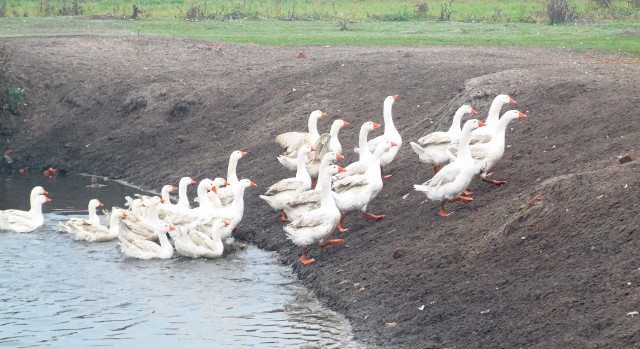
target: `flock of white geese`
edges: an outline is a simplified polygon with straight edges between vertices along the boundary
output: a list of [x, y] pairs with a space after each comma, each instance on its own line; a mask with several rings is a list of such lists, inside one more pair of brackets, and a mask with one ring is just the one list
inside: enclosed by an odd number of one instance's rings
[[[384, 175], [384, 168], [393, 161], [402, 144], [402, 137], [394, 125], [392, 115], [392, 107], [398, 95], [386, 97], [383, 106], [384, 133], [370, 140], [368, 134], [382, 126], [372, 121], [365, 122], [360, 128], [357, 151], [358, 160], [342, 168], [334, 163], [344, 157], [338, 135], [341, 128], [349, 124], [341, 119], [334, 120], [329, 133], [318, 133], [317, 122], [327, 114], [317, 110], [309, 115], [308, 132], [289, 132], [278, 135], [275, 141], [287, 150], [276, 159], [286, 168], [295, 172], [295, 176], [281, 180], [271, 186], [261, 198], [280, 215], [286, 235], [292, 242], [303, 248], [300, 260], [304, 265], [316, 261], [307, 257], [307, 246], [318, 243], [319, 247], [343, 243], [344, 239], [328, 239], [336, 227], [341, 232], [347, 231], [342, 222], [347, 212], [359, 211], [365, 216], [378, 221], [385, 216], [367, 212], [367, 205], [379, 194], [388, 175]], [[89, 219], [72, 218], [59, 225], [59, 230], [73, 236], [77, 240], [100, 242], [118, 239], [121, 252], [126, 256], [142, 259], [160, 258], [165, 259], [173, 257], [175, 251], [181, 255], [194, 258], [216, 258], [221, 256], [233, 232], [243, 218], [245, 189], [257, 185], [248, 179], [239, 179], [236, 173], [237, 163], [246, 153], [236, 149], [230, 156], [226, 178], [203, 179], [197, 185], [197, 198], [190, 204], [186, 188], [197, 182], [189, 177], [182, 177], [177, 186], [165, 185], [161, 191], [161, 196], [136, 195], [136, 198], [126, 197], [126, 209], [115, 207], [109, 212], [104, 210], [109, 225], [102, 225], [96, 211], [103, 203], [93, 198], [88, 205]], [[439, 214], [446, 217], [445, 203], [454, 201], [471, 202], [473, 198], [467, 188], [475, 176], [496, 186], [507, 182], [490, 178], [492, 169], [504, 155], [506, 126], [512, 120], [527, 116], [518, 110], [511, 110], [499, 115], [503, 105], [516, 103], [510, 96], [502, 94], [493, 100], [485, 122], [472, 118], [461, 125], [463, 116], [477, 113], [470, 105], [463, 105], [456, 112], [449, 130], [431, 133], [410, 144], [422, 163], [432, 166], [435, 173], [427, 182], [414, 185], [416, 191], [424, 192], [429, 200], [439, 202]], [[37, 186], [31, 191], [29, 212], [13, 209], [0, 211], [0, 230], [31, 232], [43, 224], [42, 204], [51, 201], [43, 187]], [[170, 192], [178, 190], [178, 200], [173, 204]]]

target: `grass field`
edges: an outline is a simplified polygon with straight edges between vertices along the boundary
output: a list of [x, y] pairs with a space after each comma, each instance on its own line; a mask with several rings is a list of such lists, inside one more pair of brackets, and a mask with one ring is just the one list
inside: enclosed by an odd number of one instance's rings
[[[116, 16], [132, 16], [134, 4], [139, 8], [139, 16], [161, 18], [177, 18], [192, 17], [225, 19], [234, 18], [256, 18], [314, 20], [359, 20], [404, 21], [420, 19], [441, 20], [449, 20], [463, 22], [517, 22], [538, 23], [548, 21], [545, 12], [547, 0], [436, 0], [398, 0], [382, 1], [360, 0], [225, 0], [126, 0], [0, 0], [0, 16], [13, 17], [34, 17], [64, 15], [112, 14]], [[570, 9], [580, 18], [592, 20], [601, 19], [640, 19], [640, 0], [569, 0]]]
[[[581, 14], [574, 20], [558, 25], [543, 24], [546, 0], [522, 1], [493, 0], [487, 1], [458, 0], [445, 2], [373, 1], [302, 1], [286, 0], [256, 1], [252, 0], [236, 1], [229, 0], [196, 2], [181, 0], [162, 1], [152, 0], [138, 2], [142, 13], [137, 20], [130, 20], [133, 2], [90, 0], [74, 2], [59, 0], [0, 0], [5, 6], [4, 13], [29, 13], [26, 17], [6, 16], [0, 19], [0, 36], [57, 35], [154, 35], [183, 37], [203, 40], [274, 45], [471, 45], [567, 47], [578, 50], [597, 49], [640, 54], [640, 4], [636, 7], [633, 0], [613, 1], [610, 9], [596, 5], [606, 0], [576, 0], [571, 3], [572, 11]], [[84, 15], [36, 17], [47, 7], [60, 9], [81, 8]], [[185, 16], [196, 5], [203, 14], [214, 14], [215, 20], [196, 16], [187, 21]], [[444, 5], [451, 10], [450, 21], [438, 20]], [[292, 16], [297, 19], [306, 18], [315, 20], [291, 20]], [[420, 8], [419, 4], [427, 4], [425, 8]]]

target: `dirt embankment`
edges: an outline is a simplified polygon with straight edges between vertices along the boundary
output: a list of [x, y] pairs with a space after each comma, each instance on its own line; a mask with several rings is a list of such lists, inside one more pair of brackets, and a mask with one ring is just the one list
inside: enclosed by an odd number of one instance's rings
[[[20, 116], [2, 115], [2, 125], [11, 125], [2, 137], [2, 150], [12, 149], [15, 162], [36, 168], [50, 164], [72, 171], [106, 174], [156, 189], [186, 174], [199, 178], [225, 175], [228, 155], [237, 148], [250, 153], [238, 166], [239, 174], [260, 184], [247, 192], [245, 216], [237, 236], [275, 251], [326, 304], [349, 317], [360, 340], [386, 348], [630, 348], [640, 346], [640, 317], [631, 315], [640, 309], [640, 236], [640, 183], [637, 160], [619, 165], [616, 156], [637, 152], [640, 144], [640, 62], [634, 58], [587, 53], [577, 54], [557, 49], [446, 47], [313, 47], [283, 48], [225, 44], [217, 51], [210, 43], [160, 38], [59, 37], [3, 39], [11, 61], [9, 77], [26, 91], [26, 103]], [[309, 251], [318, 262], [302, 267], [297, 260], [299, 249], [285, 239], [278, 216], [256, 196], [275, 181], [291, 175], [274, 159], [280, 151], [273, 137], [283, 131], [304, 129], [309, 112], [317, 108], [352, 123], [340, 133], [348, 163], [353, 160], [358, 128], [365, 120], [381, 121], [382, 100], [391, 93], [400, 95], [393, 109], [395, 124], [406, 141], [389, 171], [394, 175], [368, 209], [388, 216], [377, 223], [353, 213], [346, 218], [346, 245]], [[529, 118], [509, 124], [505, 157], [495, 169], [495, 177], [508, 180], [501, 188], [473, 181], [474, 203], [448, 205], [455, 213], [446, 219], [437, 215], [437, 207], [411, 188], [431, 177], [431, 169], [418, 162], [408, 143], [431, 131], [447, 129], [455, 109], [468, 102], [485, 116], [492, 98], [501, 93], [510, 94]], [[318, 128], [327, 130], [331, 122], [322, 120]]]

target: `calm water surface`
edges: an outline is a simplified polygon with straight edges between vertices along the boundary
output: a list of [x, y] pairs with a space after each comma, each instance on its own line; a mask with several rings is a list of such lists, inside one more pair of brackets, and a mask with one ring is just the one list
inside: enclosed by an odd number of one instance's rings
[[351, 338], [349, 324], [340, 316], [322, 307], [297, 280], [287, 267], [278, 265], [275, 255], [252, 247], [215, 260], [195, 260], [182, 257], [165, 260], [136, 260], [123, 257], [114, 242], [100, 243], [74, 242], [70, 236], [57, 232], [57, 223], [73, 216], [86, 215], [88, 199], [98, 198], [108, 207], [123, 204], [125, 196], [139, 191], [112, 181], [100, 188], [88, 188], [91, 178], [82, 176], [67, 176], [51, 180], [35, 175], [0, 176], [0, 209], [15, 208], [28, 209], [29, 194], [32, 186], [41, 185], [48, 190], [53, 201], [44, 207], [45, 225], [31, 233], [0, 232], [0, 347], [15, 348], [46, 347], [71, 348], [99, 347], [122, 348], [342, 348], [363, 348]]

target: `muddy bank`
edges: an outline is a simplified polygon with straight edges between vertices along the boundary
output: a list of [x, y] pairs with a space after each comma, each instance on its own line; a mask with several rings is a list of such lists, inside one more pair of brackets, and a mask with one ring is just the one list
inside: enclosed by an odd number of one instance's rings
[[[211, 43], [163, 38], [58, 37], [1, 39], [10, 59], [9, 79], [25, 90], [26, 104], [19, 115], [3, 114], [2, 150], [11, 149], [16, 166], [29, 165], [33, 170], [51, 164], [70, 171], [104, 174], [155, 189], [185, 175], [201, 178], [225, 175], [228, 155], [237, 148], [249, 153], [238, 165], [238, 175], [257, 181], [259, 188], [247, 191], [245, 217], [236, 236], [275, 251], [324, 302], [351, 320], [359, 340], [385, 348], [568, 348], [635, 347], [640, 341], [640, 318], [626, 314], [640, 310], [639, 222], [640, 192], [637, 160], [621, 165], [616, 156], [639, 153], [640, 127], [637, 110], [640, 99], [640, 62], [635, 58], [551, 49], [444, 47], [309, 47], [283, 48], [227, 44], [217, 51]], [[394, 175], [368, 209], [388, 216], [377, 223], [353, 213], [346, 218], [346, 245], [309, 251], [318, 262], [308, 266], [298, 264], [299, 249], [286, 240], [278, 216], [256, 196], [274, 182], [290, 175], [274, 158], [281, 152], [273, 138], [282, 131], [304, 129], [310, 110], [319, 109], [352, 123], [339, 134], [349, 163], [354, 160], [358, 126], [370, 119], [381, 122], [382, 100], [391, 93], [400, 95], [393, 109], [395, 123], [406, 142], [389, 170]], [[437, 207], [411, 188], [431, 177], [431, 170], [419, 162], [407, 143], [431, 131], [446, 129], [456, 108], [467, 102], [485, 115], [494, 96], [500, 93], [510, 94], [529, 118], [509, 124], [506, 155], [493, 173], [509, 183], [498, 188], [479, 181], [472, 183], [475, 201], [469, 205], [451, 204], [454, 214], [446, 219], [437, 215]], [[328, 130], [330, 121], [322, 121], [318, 128]]]

